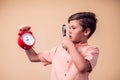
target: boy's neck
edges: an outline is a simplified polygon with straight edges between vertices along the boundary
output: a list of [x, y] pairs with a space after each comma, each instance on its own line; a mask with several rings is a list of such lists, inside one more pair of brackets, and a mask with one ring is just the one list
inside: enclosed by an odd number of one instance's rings
[[75, 46], [85, 44], [87, 43], [87, 39], [86, 41], [74, 42], [73, 41], [74, 45], [77, 45]]
[[85, 37], [84, 38], [77, 42], [73, 42], [75, 46], [79, 46], [87, 43], [88, 39], [89, 38]]

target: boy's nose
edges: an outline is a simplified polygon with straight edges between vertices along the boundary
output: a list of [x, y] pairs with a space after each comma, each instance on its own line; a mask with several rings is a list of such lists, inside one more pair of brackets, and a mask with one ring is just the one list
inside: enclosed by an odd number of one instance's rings
[[73, 31], [69, 30], [69, 34], [73, 33], [71, 32]]

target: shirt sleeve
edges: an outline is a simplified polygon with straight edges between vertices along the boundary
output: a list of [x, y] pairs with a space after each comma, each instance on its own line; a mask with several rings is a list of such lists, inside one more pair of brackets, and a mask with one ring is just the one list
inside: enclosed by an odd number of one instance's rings
[[99, 49], [96, 47], [89, 47], [86, 51], [85, 56], [84, 54], [85, 59], [89, 61], [91, 65], [92, 69], [94, 68], [97, 62], [98, 57], [99, 53]]
[[43, 64], [45, 66], [51, 64], [52, 64], [52, 60], [54, 56], [55, 52], [56, 54], [57, 47], [52, 48], [51, 50], [40, 52], [38, 55], [40, 60]]

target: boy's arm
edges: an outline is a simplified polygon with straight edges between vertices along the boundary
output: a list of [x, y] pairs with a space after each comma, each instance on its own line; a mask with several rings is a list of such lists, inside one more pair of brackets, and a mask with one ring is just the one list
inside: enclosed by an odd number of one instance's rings
[[78, 51], [74, 45], [74, 44], [70, 46], [69, 45], [68, 50], [74, 63], [76, 67], [79, 71], [80, 73], [89, 72], [93, 69], [92, 68], [90, 62], [83, 57]]
[[[25, 51], [28, 57], [31, 62], [40, 62], [40, 60], [37, 53], [31, 48], [29, 49], [25, 49]], [[19, 29], [19, 34], [22, 30], [22, 32], [27, 31], [29, 31], [31, 27], [26, 25], [22, 25]]]
[[[48, 54], [49, 55], [49, 52], [45, 53], [45, 52], [36, 53], [35, 50], [31, 49], [33, 48], [31, 46], [30, 49], [24, 49], [28, 57], [31, 62], [41, 62], [45, 65], [48, 65], [48, 63], [50, 64], [49, 60], [48, 62], [47, 60], [48, 59], [45, 59]], [[29, 31], [31, 27], [26, 25], [22, 25], [19, 29], [19, 34], [20, 32]], [[47, 54], [47, 55], [40, 55], [43, 53]], [[44, 57], [43, 58], [43, 56], [44, 56]]]
[[62, 45], [64, 46], [62, 47], [68, 50], [73, 61], [76, 67], [80, 73], [89, 72], [90, 72], [92, 68], [90, 62], [83, 57], [80, 53], [80, 51], [79, 53], [75, 46], [69, 39], [65, 38], [63, 41]]
[[40, 60], [38, 54], [34, 51], [36, 50], [33, 50], [32, 48], [28, 50], [25, 50], [26, 53], [28, 57], [31, 62], [40, 62]]

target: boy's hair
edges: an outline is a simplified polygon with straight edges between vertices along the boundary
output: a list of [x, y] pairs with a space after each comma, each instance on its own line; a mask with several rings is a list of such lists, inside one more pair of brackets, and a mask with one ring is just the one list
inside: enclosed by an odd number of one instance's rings
[[88, 34], [88, 38], [93, 34], [96, 29], [96, 27], [97, 19], [95, 14], [91, 12], [80, 12], [76, 13], [72, 15], [68, 18], [68, 23], [70, 23], [70, 21], [74, 20], [78, 20], [80, 25], [82, 26], [83, 30], [83, 32], [86, 28], [90, 28], [90, 31], [91, 29], [89, 36]]

